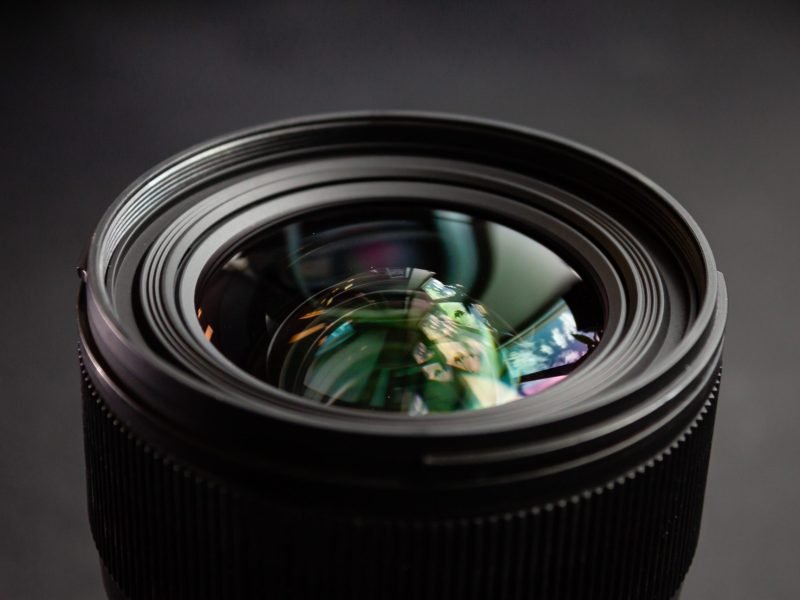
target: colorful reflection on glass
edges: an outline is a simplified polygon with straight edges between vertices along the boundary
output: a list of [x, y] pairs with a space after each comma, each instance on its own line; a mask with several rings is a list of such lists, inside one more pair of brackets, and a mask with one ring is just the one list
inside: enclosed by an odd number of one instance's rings
[[467, 295], [460, 285], [446, 285], [428, 270], [395, 269], [375, 269], [350, 279], [314, 298], [299, 310], [296, 320], [303, 328], [291, 335], [280, 379], [281, 388], [301, 390], [303, 396], [331, 404], [397, 411], [413, 415], [483, 408], [504, 404], [537, 393], [563, 379], [568, 370], [575, 367], [597, 343], [597, 334], [578, 331], [574, 317], [565, 301], [559, 300], [526, 330], [515, 335], [501, 317]]

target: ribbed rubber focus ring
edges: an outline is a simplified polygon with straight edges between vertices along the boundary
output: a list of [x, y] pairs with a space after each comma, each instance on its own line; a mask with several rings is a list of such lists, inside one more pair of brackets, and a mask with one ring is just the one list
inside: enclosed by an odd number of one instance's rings
[[691, 425], [658, 455], [602, 487], [541, 506], [520, 505], [516, 510], [454, 518], [408, 519], [314, 512], [280, 504], [263, 492], [257, 493], [180, 463], [129, 430], [106, 405], [81, 364], [89, 512], [91, 527], [112, 597], [164, 599], [362, 599], [498, 600], [519, 599], [668, 600], [676, 595], [691, 562], [698, 539], [719, 381], [718, 376], [706, 392], [707, 399]]

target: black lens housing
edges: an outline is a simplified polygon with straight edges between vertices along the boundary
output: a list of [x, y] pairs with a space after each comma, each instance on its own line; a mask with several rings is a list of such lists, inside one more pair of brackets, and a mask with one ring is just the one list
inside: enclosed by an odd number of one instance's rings
[[[669, 599], [676, 595], [696, 548], [716, 404], [727, 299], [706, 240], [688, 214], [664, 191], [626, 166], [582, 146], [531, 130], [462, 117], [404, 113], [359, 113], [307, 118], [248, 130], [189, 150], [154, 169], [126, 190], [99, 223], [80, 271], [79, 319], [90, 523], [111, 595], [122, 598], [548, 598]], [[319, 406], [254, 378], [206, 345], [196, 321], [194, 297], [199, 284], [230, 249], [283, 220], [333, 207], [399, 205], [455, 209], [515, 226], [563, 255], [602, 293], [606, 329], [594, 354], [563, 382], [529, 399], [475, 412], [410, 417]]]

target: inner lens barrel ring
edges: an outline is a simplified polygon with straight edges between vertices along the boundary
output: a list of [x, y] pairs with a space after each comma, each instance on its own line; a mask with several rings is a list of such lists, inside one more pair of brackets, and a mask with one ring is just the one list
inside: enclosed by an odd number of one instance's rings
[[[183, 276], [181, 285], [184, 302], [182, 311], [172, 308], [172, 314], [158, 325], [163, 328], [167, 328], [170, 324], [179, 322], [184, 324], [182, 344], [186, 344], [186, 331], [192, 334], [195, 347], [194, 353], [188, 351], [184, 358], [188, 360], [195, 359], [200, 356], [204, 356], [209, 353], [208, 346], [197, 327], [196, 321], [192, 322], [194, 310], [191, 290], [194, 286], [194, 278]], [[180, 268], [197, 271], [206, 259], [204, 254], [198, 265], [193, 263], [193, 259], [196, 264], [198, 259], [187, 258], [179, 251], [175, 251], [171, 256], [172, 267], [164, 266], [161, 280], [155, 279], [153, 282], [157, 289], [166, 290], [175, 289], [174, 279], [164, 273], [177, 274]], [[226, 242], [220, 237], [202, 231], [203, 224], [199, 224], [191, 233], [187, 232], [184, 237], [189, 240], [203, 238], [206, 241], [192, 244], [192, 251], [197, 254], [204, 244], [210, 249], [222, 252], [226, 246]], [[657, 337], [650, 334], [642, 335], [635, 321], [629, 321], [626, 325], [631, 343], [622, 345], [631, 352], [631, 347], [635, 354], [638, 350], [633, 342], [637, 339], [651, 340]], [[222, 375], [227, 375], [234, 385], [242, 379], [238, 376], [230, 377], [230, 368], [220, 370], [218, 365], [201, 362], [200, 368], [207, 373], [209, 369], [218, 369]], [[239, 212], [238, 217], [240, 221], [255, 230], [261, 221], [249, 213]], [[155, 245], [151, 254], [155, 254], [156, 248], [161, 256], [167, 256], [162, 250], [162, 245], [169, 245], [174, 232], [168, 231]], [[228, 233], [229, 240], [241, 241], [244, 237], [240, 229], [230, 228], [235, 233]], [[355, 201], [356, 192], [349, 190], [340, 194], [344, 200], [351, 202]], [[251, 193], [252, 197], [258, 197], [257, 206], [270, 206], [264, 201], [263, 194]], [[429, 202], [436, 196], [430, 192], [430, 186], [420, 197]], [[386, 185], [396, 194], [400, 182], [390, 182]], [[462, 196], [458, 201], [463, 203], [464, 190], [458, 190], [454, 188], [452, 192], [457, 197]], [[584, 261], [591, 254], [585, 246], [580, 250]], [[641, 279], [645, 281], [653, 279], [653, 274], [646, 271]], [[604, 335], [604, 339], [614, 340], [613, 331], [607, 331]], [[490, 200], [495, 206], [501, 200], [498, 196], [483, 200]], [[375, 192], [363, 193], [366, 198], [375, 197]], [[548, 233], [557, 239], [560, 237], [553, 230]], [[622, 311], [615, 309], [617, 321]], [[576, 376], [572, 375], [566, 382], [562, 382], [562, 386], [566, 384]], [[615, 305], [620, 306], [620, 299], [614, 299]], [[288, 198], [285, 203], [295, 204], [292, 199]], [[164, 296], [165, 303], [169, 303], [170, 297]], [[628, 242], [628, 246], [636, 250], [636, 246]], [[320, 189], [330, 191], [330, 185]], [[184, 224], [182, 223], [175, 227], [183, 229]], [[271, 224], [269, 217], [265, 217], [267, 224]], [[591, 360], [587, 365], [581, 368], [587, 368], [592, 364]], [[644, 311], [644, 314], [652, 314], [652, 311]], [[517, 206], [510, 209], [518, 211], [519, 207]], [[659, 301], [660, 297], [656, 294], [655, 301]], [[541, 398], [537, 397], [537, 401], [541, 401]], [[177, 318], [179, 312], [181, 319]], [[180, 338], [180, 333], [175, 336]], [[321, 208], [323, 204], [316, 207]], [[634, 283], [638, 280], [633, 279]]]
[[[371, 199], [373, 207], [382, 204], [392, 204], [409, 205], [408, 210], [413, 211], [414, 195], [417, 203], [435, 203], [437, 190], [433, 186], [427, 185], [419, 190], [417, 184], [404, 184], [400, 182], [388, 182], [380, 186], [385, 187], [383, 191], [391, 190], [391, 194], [398, 194], [404, 187], [408, 188], [407, 197], [397, 200], [390, 196], [383, 199], [375, 199], [377, 192], [374, 184], [368, 184], [366, 189], [359, 189], [360, 186], [349, 185], [340, 189], [330, 186], [318, 189], [321, 197], [336, 193], [338, 199], [331, 198], [331, 201], [337, 203], [343, 201], [348, 203]], [[184, 315], [188, 314], [192, 303], [191, 292], [193, 285], [192, 280], [188, 279], [184, 286]], [[460, 190], [456, 188], [442, 189], [449, 193], [455, 198], [459, 198], [462, 205], [465, 196], [469, 194], [469, 190]], [[246, 213], [241, 215], [239, 221], [244, 222], [258, 221], [258, 217]], [[206, 245], [211, 250], [219, 244], [219, 240], [215, 239]], [[192, 329], [195, 334], [195, 338], [199, 340], [196, 324]], [[294, 204], [293, 198], [286, 198], [288, 205]], [[235, 232], [237, 228], [235, 225], [229, 229]], [[232, 239], [236, 239], [239, 233], [234, 233]], [[499, 198], [488, 198], [494, 201], [499, 201]], [[324, 204], [319, 204], [316, 208], [323, 208]], [[191, 259], [187, 263], [187, 268], [191, 266]], [[265, 205], [264, 209], [269, 209], [270, 205]], [[269, 224], [270, 217], [265, 217]], [[302, 194], [307, 197], [308, 193]], [[203, 261], [202, 257], [198, 260]]]

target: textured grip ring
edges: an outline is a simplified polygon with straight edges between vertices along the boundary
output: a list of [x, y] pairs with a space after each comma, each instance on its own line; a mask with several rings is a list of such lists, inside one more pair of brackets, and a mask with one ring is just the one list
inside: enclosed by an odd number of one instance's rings
[[719, 381], [717, 377], [697, 418], [671, 445], [642, 465], [599, 488], [541, 506], [520, 506], [518, 510], [453, 519], [395, 519], [309, 513], [272, 502], [270, 498], [228, 485], [156, 450], [125, 427], [103, 401], [82, 368], [89, 512], [91, 528], [107, 574], [109, 590], [123, 598], [182, 598], [379, 599], [495, 600], [516, 599], [670, 599], [676, 593], [692, 560], [698, 537]]

